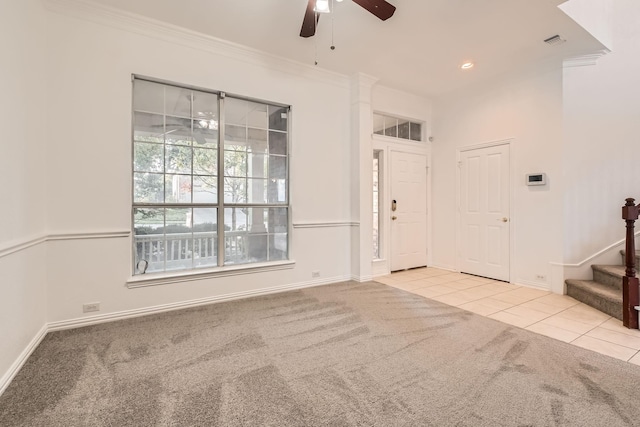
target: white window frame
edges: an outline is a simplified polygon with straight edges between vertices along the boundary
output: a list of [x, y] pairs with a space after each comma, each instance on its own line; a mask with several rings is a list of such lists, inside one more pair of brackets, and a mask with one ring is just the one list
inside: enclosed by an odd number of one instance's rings
[[[373, 135], [382, 136], [412, 143], [420, 143], [424, 142], [425, 134], [425, 128], [426, 124], [423, 122], [402, 117], [381, 112], [375, 111], [373, 114], [373, 120], [374, 124]], [[399, 136], [399, 122], [407, 123], [410, 132], [406, 138]], [[412, 125], [420, 125], [420, 131], [417, 139], [412, 137], [411, 132]], [[392, 128], [387, 126], [387, 122], [391, 123], [395, 123], [395, 135], [388, 135], [386, 130]], [[378, 132], [375, 128], [376, 119], [382, 119], [383, 123], [382, 127]]]
[[[294, 264], [292, 253], [292, 209], [290, 195], [291, 147], [291, 109], [288, 105], [220, 92], [132, 74], [132, 82], [139, 80], [217, 95], [218, 99], [219, 122], [217, 140], [217, 201], [213, 203], [196, 203], [192, 200], [188, 203], [141, 203], [135, 201], [134, 192], [134, 149], [135, 145], [133, 117], [135, 113], [132, 103], [132, 157], [131, 161], [132, 169], [131, 216], [132, 242], [132, 276], [127, 282], [127, 287], [136, 287], [195, 280], [207, 277], [234, 275], [293, 268]], [[286, 109], [287, 115], [286, 129], [282, 131], [286, 136], [286, 154], [284, 155], [286, 167], [285, 177], [286, 203], [249, 203], [249, 199], [242, 203], [225, 203], [224, 178], [224, 139], [225, 134], [224, 101], [226, 97], [249, 101]], [[189, 268], [143, 273], [136, 274], [137, 254], [134, 213], [136, 208], [198, 208], [207, 207], [217, 209], [216, 235], [218, 239], [217, 252], [217, 265], [202, 267], [193, 266]], [[286, 223], [286, 259], [258, 262], [247, 262], [240, 264], [224, 264], [225, 250], [225, 224], [224, 219], [225, 209], [234, 207], [266, 209], [273, 208], [285, 208], [287, 213]], [[265, 231], [267, 251], [271, 234]], [[192, 169], [189, 176], [197, 176]], [[163, 178], [168, 173], [163, 167]], [[272, 130], [267, 128], [267, 132]]]

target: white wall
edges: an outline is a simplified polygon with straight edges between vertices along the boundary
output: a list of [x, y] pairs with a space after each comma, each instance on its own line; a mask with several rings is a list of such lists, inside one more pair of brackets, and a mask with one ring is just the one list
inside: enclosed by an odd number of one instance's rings
[[[313, 271], [320, 271], [319, 281], [345, 280], [350, 274], [350, 231], [349, 186], [350, 173], [349, 136], [349, 82], [347, 78], [242, 49], [192, 34], [180, 35], [170, 29], [160, 29], [146, 21], [130, 22], [90, 12], [68, 11], [62, 5], [58, 12], [50, 14], [48, 55], [49, 67], [50, 153], [47, 172], [50, 233], [95, 233], [130, 230], [131, 204], [131, 74], [135, 73], [181, 83], [292, 105], [291, 197], [294, 223], [313, 226], [294, 228], [293, 254], [296, 264], [293, 269], [132, 289], [126, 289], [125, 282], [131, 275], [131, 238], [97, 238], [58, 240], [49, 243], [48, 277], [48, 321], [56, 322], [82, 317], [81, 306], [87, 302], [100, 302], [103, 314], [287, 285], [304, 284], [311, 281]], [[317, 228], [312, 224], [333, 222], [344, 224]]]
[[[435, 102], [432, 152], [433, 224], [433, 260], [435, 266], [452, 269], [457, 267], [456, 241], [457, 211], [456, 181], [457, 177], [457, 148], [495, 141], [512, 139], [511, 150], [512, 204], [511, 221], [512, 245], [511, 249], [512, 283], [549, 288], [550, 272], [549, 263], [562, 259], [562, 75], [559, 64], [555, 69], [504, 80], [499, 84], [474, 91], [461, 92]], [[549, 184], [541, 188], [525, 186], [525, 173], [546, 172]]]
[[596, 66], [568, 68], [564, 71], [564, 147], [566, 192], [564, 199], [564, 231], [565, 235], [564, 256], [565, 264], [578, 263], [606, 247], [624, 238], [625, 231], [620, 208], [628, 197], [640, 198], [640, 118], [640, 86], [637, 81], [640, 74], [640, 3], [634, 0], [614, 0], [613, 5], [613, 52], [599, 59]]
[[[36, 243], [44, 234], [45, 224], [45, 192], [46, 184], [44, 163], [46, 144], [44, 126], [47, 117], [45, 87], [43, 83], [45, 63], [44, 56], [45, 21], [43, 8], [38, 0], [3, 2], [0, 17], [0, 51], [2, 55], [2, 65], [0, 69], [0, 126], [2, 130], [0, 162], [0, 207], [0, 343], [0, 388], [19, 356], [46, 323], [45, 299], [46, 291], [44, 274], [45, 246], [43, 242]], [[36, 244], [24, 248], [23, 244], [29, 242]]]

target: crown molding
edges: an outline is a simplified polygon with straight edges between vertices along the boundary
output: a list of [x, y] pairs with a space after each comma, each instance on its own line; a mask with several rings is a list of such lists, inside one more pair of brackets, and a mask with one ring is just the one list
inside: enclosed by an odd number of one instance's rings
[[611, 52], [607, 49], [604, 49], [597, 52], [564, 59], [563, 62], [563, 68], [581, 67], [586, 66], [590, 66], [597, 65], [597, 61], [602, 57]]
[[102, 25], [128, 32], [203, 51], [256, 66], [268, 68], [298, 77], [306, 77], [315, 79], [321, 82], [338, 86], [344, 88], [350, 88], [350, 80], [348, 76], [311, 65], [306, 64], [256, 49], [157, 20], [85, 0], [43, 0], [46, 9], [51, 12]]

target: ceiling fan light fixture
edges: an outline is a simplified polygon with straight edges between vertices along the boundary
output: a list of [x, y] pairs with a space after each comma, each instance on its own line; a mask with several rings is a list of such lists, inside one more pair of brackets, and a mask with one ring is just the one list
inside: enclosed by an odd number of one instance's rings
[[474, 63], [470, 61], [464, 63], [459, 67], [463, 70], [466, 70], [470, 69], [474, 67]]
[[314, 11], [318, 13], [330, 13], [329, 2], [329, 0], [316, 0]]

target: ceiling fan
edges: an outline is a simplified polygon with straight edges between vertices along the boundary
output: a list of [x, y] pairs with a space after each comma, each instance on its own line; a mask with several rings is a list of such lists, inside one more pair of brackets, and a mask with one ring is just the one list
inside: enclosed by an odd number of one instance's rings
[[[388, 19], [394, 14], [396, 7], [384, 0], [353, 0], [353, 2], [359, 5], [383, 21]], [[319, 19], [319, 13], [317, 13], [316, 6], [317, 0], [309, 0], [302, 24], [300, 35], [302, 37], [308, 38], [314, 35], [316, 31], [316, 27]]]

